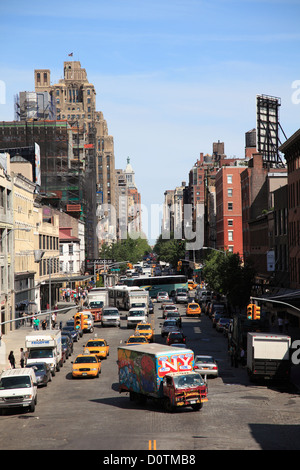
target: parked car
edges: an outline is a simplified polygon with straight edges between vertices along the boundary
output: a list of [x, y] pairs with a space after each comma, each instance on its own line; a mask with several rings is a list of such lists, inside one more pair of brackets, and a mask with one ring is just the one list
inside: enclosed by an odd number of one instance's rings
[[69, 332], [71, 335], [74, 342], [77, 342], [79, 339], [79, 333], [75, 330], [74, 326], [63, 326], [62, 330], [62, 333]]
[[194, 370], [200, 373], [200, 375], [204, 375], [218, 377], [218, 372], [219, 374], [217, 362], [215, 360], [212, 356], [198, 355], [195, 356], [194, 366]]
[[71, 332], [66, 330], [61, 332], [63, 333], [61, 334], [62, 338], [65, 337], [67, 337], [69, 340], [71, 347], [70, 345], [71, 349], [71, 352], [73, 352], [74, 343]]
[[31, 368], [34, 370], [36, 378], [37, 385], [38, 387], [43, 386], [47, 386], [49, 381], [50, 383], [52, 380], [52, 376], [50, 367], [47, 363], [41, 362], [36, 362], [38, 363], [33, 363], [26, 365], [26, 368]]
[[78, 333], [81, 338], [83, 335], [83, 331], [82, 329], [77, 327], [75, 329], [74, 320], [75, 319], [71, 319], [67, 321], [65, 326], [70, 326], [74, 328]]
[[169, 296], [167, 292], [161, 291], [162, 292], [158, 292], [157, 297], [157, 302], [162, 302], [162, 301], [170, 299], [169, 298]]
[[219, 319], [223, 316], [223, 312], [215, 312], [212, 317], [212, 327], [215, 328], [216, 328], [216, 325]]
[[67, 360], [72, 353], [73, 351], [73, 343], [69, 337], [70, 336], [62, 335], [61, 338], [62, 344], [62, 348], [65, 353], [66, 357]]
[[231, 319], [224, 317], [220, 317], [216, 324], [216, 331], [223, 332], [224, 328], [229, 324], [229, 320]]
[[169, 345], [176, 345], [176, 343], [183, 344], [186, 342], [185, 335], [180, 331], [170, 331], [167, 336], [166, 344]]

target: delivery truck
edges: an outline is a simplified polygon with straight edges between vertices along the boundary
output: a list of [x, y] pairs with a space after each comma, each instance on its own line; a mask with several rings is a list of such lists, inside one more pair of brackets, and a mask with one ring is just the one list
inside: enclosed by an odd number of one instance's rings
[[51, 372], [52, 376], [54, 376], [57, 370], [58, 372], [62, 366], [63, 360], [62, 350], [61, 331], [59, 330], [44, 330], [42, 331], [35, 331], [25, 337], [26, 357], [26, 361], [27, 365], [38, 362], [44, 362], [50, 365]]
[[193, 370], [194, 364], [194, 354], [192, 350], [173, 347], [156, 343], [118, 347], [118, 354], [119, 393], [128, 392], [131, 400], [137, 399], [140, 403], [145, 403], [148, 399], [152, 399], [163, 406], [168, 411], [173, 411], [180, 407], [185, 407], [190, 406], [195, 410], [200, 410], [207, 399], [207, 387], [201, 375]]
[[102, 314], [103, 308], [109, 305], [108, 293], [108, 289], [104, 288], [94, 288], [88, 293], [87, 300], [85, 307], [92, 313], [94, 320], [94, 322], [101, 322], [102, 320]]
[[149, 306], [149, 292], [144, 290], [145, 289], [136, 289], [132, 290], [128, 290], [128, 304], [127, 306], [128, 310], [132, 308], [143, 308], [145, 311], [146, 316], [148, 314]]
[[290, 336], [270, 333], [256, 333], [252, 332], [247, 334], [247, 371], [251, 380], [260, 379], [268, 379], [289, 381], [290, 376], [290, 369], [291, 365], [290, 356], [291, 339]]

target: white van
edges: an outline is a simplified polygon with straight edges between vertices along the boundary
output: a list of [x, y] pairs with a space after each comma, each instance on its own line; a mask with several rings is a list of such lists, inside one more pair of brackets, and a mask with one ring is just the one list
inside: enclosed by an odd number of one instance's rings
[[14, 369], [10, 369], [3, 372], [0, 377], [0, 410], [15, 408], [29, 408], [30, 412], [35, 412], [35, 407], [37, 403], [37, 382], [34, 370], [31, 368], [18, 368]]

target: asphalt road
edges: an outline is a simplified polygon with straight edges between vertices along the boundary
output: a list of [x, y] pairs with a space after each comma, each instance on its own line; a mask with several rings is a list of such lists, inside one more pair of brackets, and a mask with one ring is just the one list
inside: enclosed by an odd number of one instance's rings
[[[214, 331], [209, 317], [189, 318], [183, 316], [183, 328], [187, 338], [187, 346], [196, 353], [211, 354], [218, 360], [220, 377], [208, 380], [208, 401], [199, 412], [183, 408], [173, 413], [167, 413], [149, 400], [145, 406], [131, 402], [126, 394], [118, 394], [117, 346], [128, 338], [132, 331], [127, 329], [124, 317], [120, 328], [103, 328], [96, 326], [94, 334], [85, 334], [75, 346], [73, 355], [47, 387], [38, 390], [38, 402], [34, 413], [7, 412], [0, 420], [0, 450], [88, 450], [129, 452], [144, 451], [155, 448], [157, 452], [169, 450], [174, 453], [187, 451], [196, 453], [201, 450], [273, 450], [277, 449], [292, 450], [300, 449], [300, 396], [294, 392], [249, 383], [245, 369], [231, 367], [227, 352], [227, 341], [223, 334]], [[84, 342], [95, 335], [107, 339], [110, 346], [110, 356], [102, 362], [102, 372], [98, 379], [71, 379], [72, 360], [82, 351]], [[149, 316], [155, 328], [155, 341], [165, 343], [160, 334], [161, 312], [156, 303], [154, 315]], [[184, 307], [180, 306], [181, 312], [184, 313]]]

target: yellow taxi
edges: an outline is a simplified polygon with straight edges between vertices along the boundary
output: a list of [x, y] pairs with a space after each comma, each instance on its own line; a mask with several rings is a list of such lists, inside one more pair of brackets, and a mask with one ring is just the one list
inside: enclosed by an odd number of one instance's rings
[[147, 344], [148, 342], [147, 338], [145, 336], [139, 335], [133, 335], [129, 337], [125, 344], [127, 345], [142, 344]]
[[186, 314], [188, 316], [192, 316], [199, 315], [197, 316], [201, 315], [201, 308], [199, 304], [195, 302], [192, 302], [187, 305]]
[[100, 359], [104, 358], [105, 360], [109, 354], [109, 344], [108, 346], [106, 339], [101, 339], [95, 338], [89, 340], [84, 347], [84, 351], [91, 354], [94, 354]]
[[193, 290], [197, 288], [198, 284], [196, 283], [192, 280], [188, 280], [188, 290]]
[[89, 354], [85, 353], [87, 354], [82, 354], [78, 355], [73, 363], [72, 370], [72, 378], [85, 377], [98, 377], [101, 372], [101, 362], [95, 354]]
[[135, 331], [135, 335], [141, 335], [146, 337], [149, 342], [153, 342], [154, 334], [151, 324], [146, 322], [141, 322], [137, 324]]

